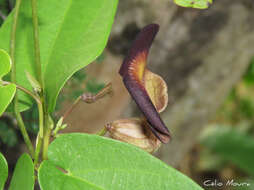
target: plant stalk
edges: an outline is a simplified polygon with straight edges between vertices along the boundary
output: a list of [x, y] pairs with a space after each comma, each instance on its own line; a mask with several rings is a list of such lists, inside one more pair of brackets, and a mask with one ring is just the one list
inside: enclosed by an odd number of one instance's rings
[[46, 113], [44, 117], [46, 122], [45, 123], [45, 129], [44, 127], [45, 134], [44, 132], [43, 147], [42, 156], [43, 160], [46, 160], [48, 157], [48, 149], [51, 133], [51, 131], [53, 127], [51, 125], [50, 118], [51, 117], [47, 114]]
[[[18, 17], [21, 3], [21, 0], [17, 0], [16, 2], [14, 16], [13, 15], [13, 20], [11, 32], [10, 49], [10, 56], [13, 64], [11, 74], [11, 81], [14, 83], [16, 83], [16, 67], [15, 56], [16, 38], [16, 33]], [[34, 149], [31, 141], [26, 130], [23, 120], [20, 113], [18, 109], [18, 95], [16, 92], [14, 99], [14, 111], [17, 121], [19, 127], [25, 142], [27, 146], [32, 157], [34, 157]]]
[[35, 56], [35, 60], [37, 79], [40, 84], [42, 87], [43, 89], [43, 82], [41, 68], [40, 57], [40, 53], [39, 36], [39, 28], [38, 24], [37, 7], [37, 1], [35, 0], [31, 0], [32, 8], [32, 12], [33, 30], [34, 44]]
[[[19, 85], [14, 83], [16, 86], [16, 88], [22, 91], [27, 94], [35, 100], [36, 102], [41, 104], [40, 98], [34, 94], [34, 93], [23, 87]], [[1, 81], [2, 86], [3, 85], [6, 85], [13, 84], [13, 83], [6, 81]]]
[[34, 165], [36, 166], [39, 160], [39, 154], [40, 156], [41, 147], [44, 133], [43, 135], [43, 131], [44, 125], [43, 106], [41, 102], [40, 104], [38, 103], [39, 119], [39, 133], [37, 137], [37, 142], [36, 146], [35, 153]]
[[35, 168], [37, 164], [38, 164], [40, 152], [41, 150], [42, 140], [43, 140], [40, 135], [40, 134], [37, 135], [36, 144], [35, 154], [34, 163]]
[[63, 121], [67, 118], [74, 108], [77, 106], [81, 99], [81, 96], [79, 96], [69, 108], [64, 114], [63, 117]]

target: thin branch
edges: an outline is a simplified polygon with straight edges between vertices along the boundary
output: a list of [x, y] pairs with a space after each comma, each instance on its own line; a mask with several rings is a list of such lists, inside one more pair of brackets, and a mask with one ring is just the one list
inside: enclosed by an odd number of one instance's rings
[[35, 154], [34, 165], [36, 166], [39, 160], [39, 156], [41, 151], [41, 147], [44, 133], [43, 130], [44, 132], [44, 119], [43, 106], [41, 102], [39, 105], [38, 103], [39, 119], [39, 133], [37, 137], [37, 141], [36, 145]]
[[50, 116], [51, 115], [49, 115], [45, 113], [45, 116], [44, 117], [46, 122], [45, 123], [45, 132], [43, 141], [43, 145], [42, 156], [43, 160], [46, 160], [48, 157], [48, 148], [50, 140], [51, 132], [51, 131], [53, 128], [54, 124], [51, 122], [53, 122]]
[[[11, 32], [10, 49], [10, 56], [13, 64], [11, 74], [11, 81], [14, 83], [16, 83], [16, 69], [15, 54], [16, 36], [16, 32], [18, 16], [20, 8], [21, 2], [21, 0], [17, 0], [16, 2], [15, 11], [13, 18], [12, 28]], [[14, 99], [14, 111], [18, 124], [19, 127], [25, 142], [28, 147], [29, 151], [33, 158], [34, 155], [34, 149], [31, 141], [26, 130], [24, 123], [18, 108], [18, 95], [16, 92]]]
[[109, 94], [112, 94], [113, 90], [112, 89], [112, 83], [108, 83], [104, 88], [100, 90], [97, 94], [93, 95], [89, 93], [84, 93], [81, 98], [83, 99], [81, 100], [87, 103], [93, 103], [104, 97]]
[[[37, 78], [38, 81], [43, 91], [43, 85], [44, 87], [41, 69], [40, 54], [39, 35], [38, 17], [37, 14], [37, 1], [35, 0], [31, 0], [32, 10], [33, 31], [34, 42], [35, 58], [35, 62]], [[36, 146], [35, 155], [35, 159], [34, 163], [35, 165], [38, 163], [39, 157], [41, 150], [42, 141], [44, 137], [44, 113], [43, 106], [42, 104], [38, 104], [39, 116], [39, 130], [38, 141]], [[43, 101], [45, 104], [43, 94], [45, 92], [42, 92], [41, 101]]]
[[81, 98], [81, 96], [79, 96], [71, 106], [72, 107], [68, 107], [70, 108], [64, 113], [63, 118], [63, 122], [73, 110], [78, 104], [80, 102]]
[[[36, 102], [41, 104], [40, 98], [34, 94], [34, 93], [23, 87], [17, 84], [14, 84], [17, 86], [15, 87], [27, 94], [33, 98]], [[1, 81], [1, 84], [6, 85], [13, 84], [13, 83], [6, 81]]]
[[35, 0], [31, 0], [32, 6], [32, 13], [33, 27], [34, 43], [35, 57], [35, 61], [37, 76], [38, 77], [37, 79], [42, 87], [43, 87], [43, 82], [41, 70], [40, 55], [39, 38], [39, 28], [38, 24], [37, 7], [37, 1]]
[[112, 92], [112, 85], [113, 84], [109, 83], [107, 85], [96, 94], [94, 95], [89, 93], [85, 93], [77, 98], [75, 101], [64, 114], [63, 116], [63, 120], [65, 120], [68, 116], [78, 104], [80, 101], [81, 100], [85, 102], [86, 103], [93, 103], [109, 94], [112, 94], [113, 90]]

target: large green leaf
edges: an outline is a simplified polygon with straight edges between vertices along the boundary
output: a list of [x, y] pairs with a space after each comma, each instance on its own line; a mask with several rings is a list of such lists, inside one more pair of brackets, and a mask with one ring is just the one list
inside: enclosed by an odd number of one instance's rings
[[213, 126], [205, 131], [201, 138], [201, 143], [223, 157], [225, 159], [230, 161], [245, 171], [252, 175], [254, 175], [254, 164], [253, 160], [254, 150], [254, 138], [238, 130], [223, 126]]
[[4, 50], [0, 49], [0, 117], [2, 114], [6, 109], [8, 105], [9, 105], [13, 98], [15, 94], [16, 90], [16, 85], [12, 84], [6, 85], [5, 86], [1, 85], [1, 83], [2, 77], [9, 73], [11, 69], [11, 60], [8, 54]]
[[202, 189], [190, 179], [174, 169], [168, 166], [156, 158], [140, 149], [128, 144], [106, 138], [93, 135], [81, 134], [66, 134], [59, 137], [50, 144], [48, 155], [48, 160], [43, 162], [39, 169], [39, 182], [42, 190], [66, 190], [65, 185], [71, 186], [76, 190], [82, 190], [90, 184], [91, 189], [116, 190], [153, 190], [157, 189], [162, 190], [168, 190], [172, 189], [177, 190], [197, 190]]
[[34, 184], [34, 166], [32, 160], [28, 154], [23, 154], [19, 159], [17, 162], [12, 179], [10, 185], [9, 190], [33, 190]]
[[6, 160], [2, 154], [1, 152], [0, 154], [0, 190], [3, 190], [5, 182], [6, 182], [8, 175], [8, 165]]
[[[59, 0], [55, 1], [49, 0], [38, 0], [39, 34], [40, 38], [41, 60], [46, 98], [49, 110], [51, 113], [54, 109], [57, 96], [66, 81], [70, 78], [73, 73], [92, 62], [96, 57], [100, 55], [105, 46], [112, 26], [118, 0]], [[22, 1], [18, 23], [17, 36], [16, 58], [17, 68], [17, 83], [31, 90], [31, 88], [25, 74], [25, 70], [36, 78], [35, 72], [33, 44], [32, 35], [33, 37], [31, 14], [31, 8], [30, 1]], [[0, 47], [8, 51], [9, 47], [11, 23], [13, 14], [11, 14], [6, 20], [0, 31]], [[32, 100], [20, 91], [20, 98], [23, 103], [19, 106], [22, 111], [31, 106]]]
[[174, 2], [178, 5], [183, 7], [187, 7], [201, 9], [205, 9], [209, 7], [209, 6], [212, 2], [212, 0], [174, 0]]

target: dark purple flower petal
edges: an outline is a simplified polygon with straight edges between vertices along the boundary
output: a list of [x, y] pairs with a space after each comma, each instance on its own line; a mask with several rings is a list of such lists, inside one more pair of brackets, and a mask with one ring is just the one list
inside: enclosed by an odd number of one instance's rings
[[155, 36], [157, 34], [159, 27], [157, 24], [152, 24], [147, 26], [139, 33], [132, 46], [128, 54], [124, 60], [119, 72], [123, 78], [123, 82], [134, 100], [138, 106], [145, 116], [147, 120], [150, 125], [152, 131], [158, 139], [159, 138], [163, 143], [167, 143], [170, 139], [170, 134], [168, 129], [165, 125], [163, 121], [161, 120], [160, 116], [152, 102], [144, 86], [143, 80], [148, 52]]

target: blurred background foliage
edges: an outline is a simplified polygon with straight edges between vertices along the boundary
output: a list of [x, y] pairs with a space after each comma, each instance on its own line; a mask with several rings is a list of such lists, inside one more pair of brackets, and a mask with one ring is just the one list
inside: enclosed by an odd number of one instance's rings
[[[237, 83], [228, 96], [224, 103], [218, 111], [216, 116], [209, 124], [202, 133], [198, 142], [189, 153], [186, 158], [179, 167], [180, 170], [202, 185], [205, 179], [217, 179], [224, 182], [227, 179], [234, 179], [239, 182], [248, 182], [254, 184], [254, 107], [254, 59], [253, 57], [245, 74], [242, 76], [242, 80]], [[80, 95], [85, 92], [96, 93], [106, 85], [103, 81], [99, 81], [94, 77], [91, 78], [84, 68], [73, 75], [71, 79], [67, 82], [58, 99], [56, 110], [61, 110], [61, 105], [65, 102], [72, 102]], [[0, 118], [0, 149], [5, 152], [21, 144], [22, 140], [21, 136], [12, 115], [7, 113]], [[35, 105], [29, 110], [22, 113], [28, 130], [35, 140], [35, 135], [38, 131], [38, 112]], [[14, 0], [0, 0], [0, 26], [12, 8], [15, 2]], [[224, 189], [251, 189], [254, 187], [242, 186], [228, 187], [224, 186]], [[106, 55], [104, 52], [93, 64], [102, 64]], [[209, 189], [216, 189], [214, 186]]]
[[[246, 182], [253, 184], [254, 182], [254, 161], [253, 163], [254, 155], [254, 57], [250, 62], [250, 64], [246, 72], [242, 77], [242, 80], [238, 82], [231, 91], [224, 103], [217, 112], [216, 116], [205, 129], [201, 134], [199, 142], [190, 154], [192, 156], [198, 157], [197, 161], [193, 162], [194, 166], [190, 169], [189, 175], [196, 178], [201, 185], [206, 179], [218, 179], [223, 182], [227, 181], [227, 179], [234, 179], [235, 182]], [[250, 186], [238, 186], [236, 183], [236, 186], [224, 187], [226, 189], [253, 189], [253, 185]], [[215, 187], [211, 187], [211, 189], [216, 189]]]

